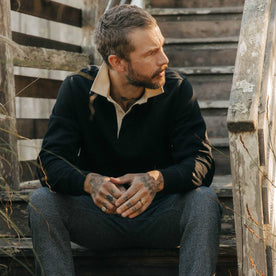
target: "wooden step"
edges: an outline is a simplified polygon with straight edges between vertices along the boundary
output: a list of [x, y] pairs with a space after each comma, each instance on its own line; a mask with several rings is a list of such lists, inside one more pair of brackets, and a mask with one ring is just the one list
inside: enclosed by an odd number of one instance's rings
[[243, 11], [243, 6], [229, 7], [222, 6], [224, 7], [196, 8], [163, 8], [165, 7], [160, 8], [156, 8], [148, 9], [148, 10], [152, 15], [156, 16], [165, 15], [170, 15], [168, 16], [175, 15], [209, 15], [216, 14], [214, 15], [220, 14], [224, 15], [231, 14], [241, 14]]
[[197, 38], [234, 37], [239, 35], [243, 7], [232, 7], [230, 8], [219, 8], [197, 9], [150, 9], [149, 11], [156, 19], [164, 37], [171, 38], [183, 38], [187, 39], [192, 38]]
[[234, 43], [238, 43], [239, 37], [237, 36], [234, 36], [230, 37], [218, 37], [194, 38], [166, 38], [165, 41], [165, 45], [190, 45], [188, 44], [195, 45], [200, 45], [205, 44], [203, 45], [213, 44], [217, 44]]
[[[139, 248], [116, 250], [110, 250], [107, 252], [97, 252], [89, 250], [72, 243], [72, 248], [76, 271], [76, 275], [83, 276], [83, 275], [120, 276], [141, 276], [145, 275], [158, 276], [178, 276], [178, 267], [179, 249], [143, 249]], [[25, 239], [0, 239], [0, 271], [1, 275], [18, 275], [23, 276], [31, 275], [31, 272], [34, 271], [34, 255], [31, 238]], [[220, 249], [217, 267], [217, 276], [224, 276], [231, 272], [234, 276], [237, 270], [235, 241], [233, 240], [221, 240]], [[86, 274], [88, 270], [90, 274]], [[7, 273], [9, 269], [9, 274]]]
[[170, 66], [175, 67], [203, 66], [233, 66], [235, 63], [237, 48], [237, 43], [211, 44], [192, 44], [164, 44], [164, 50], [170, 61]]
[[186, 76], [191, 83], [197, 97], [199, 101], [229, 100], [232, 82], [234, 66], [199, 66], [195, 67], [172, 67], [170, 68]]
[[185, 75], [203, 75], [226, 74], [233, 74], [234, 70], [234, 66], [206, 66], [202, 65], [204, 66], [197, 66], [191, 67], [193, 66], [187, 67], [171, 67], [171, 69], [175, 70]]
[[244, 0], [208, 0], [210, 1], [202, 0], [151, 0], [149, 1], [148, 2], [148, 8], [196, 8], [200, 8], [227, 7], [232, 7], [243, 6], [244, 2]]

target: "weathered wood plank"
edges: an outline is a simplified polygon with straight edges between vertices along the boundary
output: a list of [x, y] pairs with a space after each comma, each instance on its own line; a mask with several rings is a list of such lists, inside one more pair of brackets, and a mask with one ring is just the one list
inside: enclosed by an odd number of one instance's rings
[[0, 4], [0, 81], [0, 136], [1, 140], [0, 151], [0, 165], [1, 169], [0, 176], [0, 190], [2, 190], [4, 186], [8, 185], [17, 190], [19, 183], [19, 171], [17, 159], [16, 148], [15, 146], [17, 138], [15, 134], [15, 107], [14, 100], [15, 92], [14, 87], [13, 66], [12, 62], [13, 58], [13, 51], [11, 39], [10, 16], [10, 5], [9, 0], [3, 0]]
[[190, 81], [192, 85], [196, 95], [199, 101], [216, 100], [229, 100], [232, 82], [232, 74], [209, 74], [205, 75], [191, 75], [187, 76], [188, 80]]
[[234, 66], [193, 66], [189, 67], [172, 67], [171, 69], [175, 70], [185, 75], [203, 75], [226, 74], [233, 74], [234, 70]]
[[61, 42], [71, 44], [79, 47], [80, 42], [82, 39], [82, 29], [74, 26], [52, 21], [37, 17], [13, 11], [11, 11], [12, 20], [11, 25], [12, 31], [23, 33], [34, 36]]
[[200, 38], [206, 38], [229, 37], [238, 36], [240, 30], [241, 18], [241, 14], [225, 15], [226, 14], [218, 15], [214, 14], [213, 16], [201, 14], [195, 15], [180, 15], [182, 14], [173, 16], [165, 15], [155, 16], [162, 33], [165, 37], [176, 38], [183, 37], [187, 39]]
[[[118, 249], [111, 250], [107, 252], [101, 252], [89, 250], [72, 243], [71, 246], [75, 264], [76, 275], [87, 276], [95, 275], [108, 276], [112, 275], [129, 276], [144, 276], [148, 275], [155, 276], [178, 276], [179, 248], [167, 249], [130, 248], [122, 250]], [[34, 254], [31, 241], [28, 237], [20, 240], [11, 238], [0, 242], [0, 248], [3, 250], [0, 256], [1, 263], [6, 264], [10, 271], [16, 275], [26, 276], [31, 275], [16, 260], [20, 260], [29, 267], [32, 271], [34, 270], [33, 257]], [[235, 242], [228, 245], [222, 243], [220, 247], [219, 258], [216, 271], [216, 276], [223, 276], [228, 275], [237, 276], [237, 267], [235, 255]], [[16, 259], [12, 260], [10, 256], [11, 253]]]
[[214, 44], [233, 43], [238, 43], [239, 37], [237, 36], [228, 36], [224, 37], [207, 37], [203, 38], [199, 37], [193, 38], [187, 38], [183, 37], [179, 38], [170, 38], [170, 37], [165, 39], [165, 45], [171, 45], [188, 44], [186, 45], [193, 44], [197, 45], [200, 44], [206, 44], [204, 45], [210, 44]]
[[[20, 182], [19, 186], [22, 190], [21, 183], [33, 181], [38, 180], [37, 172], [38, 164], [36, 161], [37, 160], [29, 160], [27, 161], [21, 161], [20, 164]], [[26, 184], [24, 189], [26, 189]]]
[[51, 113], [53, 107], [55, 103], [55, 99], [40, 98], [22, 97], [16, 97], [16, 117], [18, 118], [33, 119], [48, 119]]
[[[270, 62], [274, 63], [274, 57], [266, 59], [268, 47], [267, 40], [275, 42], [275, 37], [268, 33], [268, 24], [270, 17], [271, 0], [260, 1], [262, 0], [255, 1], [246, 1], [245, 6], [241, 29], [241, 33], [230, 99], [230, 106], [228, 114], [228, 124], [230, 144], [231, 162], [233, 186], [233, 195], [235, 211], [235, 218], [239, 271], [240, 275], [272, 275], [271, 261], [272, 261], [271, 249], [268, 245], [269, 233], [265, 232], [270, 228], [265, 224], [269, 223], [267, 214], [269, 207], [263, 203], [268, 202], [268, 190], [265, 181], [267, 168], [263, 167], [265, 158], [262, 151], [263, 145], [259, 142], [266, 142], [265, 133], [261, 130], [257, 130], [258, 124], [266, 115], [260, 113], [266, 113], [264, 106], [268, 103], [259, 102], [261, 92], [265, 94], [270, 90], [266, 85], [266, 78], [270, 76], [266, 68], [270, 67]], [[271, 110], [276, 110], [274, 106]], [[275, 90], [272, 90], [274, 95]]]
[[81, 52], [81, 47], [76, 45], [71, 44], [58, 41], [41, 37], [39, 37], [19, 32], [12, 32], [12, 39], [17, 43], [26, 46], [39, 47], [46, 48], [50, 49], [63, 50], [71, 52]]
[[83, 53], [85, 53], [88, 55], [92, 55], [93, 57], [93, 64], [95, 64], [100, 65], [102, 60], [102, 59], [99, 53], [97, 52], [95, 44], [93, 40], [93, 34], [97, 23], [100, 17], [103, 13], [106, 6], [108, 4], [106, 0], [104, 4], [102, 0], [84, 0], [83, 2], [82, 15], [82, 40], [81, 44]]
[[24, 161], [35, 160], [37, 157], [40, 151], [42, 143], [42, 139], [34, 139], [30, 140], [18, 140], [17, 145], [18, 143], [18, 160], [20, 161]]
[[261, 178], [259, 169], [258, 148], [258, 138], [256, 132], [244, 132], [242, 133], [229, 133], [230, 143], [231, 163], [233, 187], [233, 196], [235, 211], [235, 220], [237, 245], [240, 275], [255, 275], [255, 268], [266, 275], [267, 271], [264, 237], [263, 220], [263, 209], [261, 191]]
[[264, 214], [264, 223], [270, 225], [269, 230], [266, 236], [268, 275], [276, 275], [275, 244], [275, 236], [269, 233], [275, 233], [275, 199], [276, 191], [275, 187], [276, 173], [276, 141], [275, 137], [276, 133], [276, 124], [275, 120], [276, 116], [276, 97], [275, 93], [276, 85], [275, 81], [276, 69], [276, 2], [272, 1], [271, 6], [270, 17], [265, 54], [264, 66], [260, 99], [259, 108], [258, 133], [259, 137], [259, 143], [260, 165], [263, 172], [262, 183], [262, 194]]
[[257, 128], [258, 104], [260, 90], [265, 50], [265, 44], [267, 33], [269, 15], [270, 1], [259, 1], [247, 1], [245, 4], [245, 9], [242, 24], [239, 44], [234, 77], [230, 100], [231, 104], [228, 115], [228, 127], [230, 131], [251, 131]]
[[236, 56], [237, 48], [236, 44], [228, 43], [230, 44], [222, 44], [202, 45], [198, 44], [194, 45], [174, 45], [170, 44], [164, 46], [164, 50], [170, 61], [170, 65], [174, 67], [179, 67], [200, 66], [203, 64], [206, 66], [230, 66], [235, 64], [235, 60]]
[[77, 71], [91, 63], [91, 61], [86, 54], [75, 53], [69, 52], [50, 49], [32, 47], [24, 46], [20, 46], [22, 53], [17, 52], [14, 56], [14, 65], [21, 66], [36, 68], [47, 69], [59, 70], [72, 71]]
[[48, 126], [48, 119], [17, 119], [17, 131], [19, 135], [30, 139], [39, 139], [43, 138], [47, 130]]
[[57, 97], [57, 94], [59, 89], [62, 82], [63, 81], [43, 78], [39, 78], [24, 76], [16, 75], [14, 76], [15, 80], [15, 84], [16, 96], [19, 97], [27, 97], [42, 98], [46, 98], [53, 99]]
[[224, 7], [219, 7], [199, 8], [155, 8], [149, 9], [149, 11], [152, 15], [156, 16], [167, 15], [171, 16], [176, 15], [200, 15], [225, 14], [240, 14], [244, 11], [242, 6], [231, 7], [231, 6], [227, 7], [223, 6]]
[[10, 0], [11, 5], [11, 9], [15, 11], [31, 15], [50, 20], [67, 24], [75, 26], [81, 27], [81, 19], [82, 17], [81, 10], [76, 8], [64, 5], [53, 1], [33, 0], [22, 0], [18, 1], [14, 0]]
[[24, 67], [14, 66], [14, 75], [35, 78], [35, 79], [40, 78], [52, 80], [63, 81], [68, 75], [72, 74], [72, 72], [64, 70], [59, 70], [49, 69], [51, 70], [38, 68]]
[[239, 6], [243, 6], [244, 2], [244, 0], [213, 0], [209, 1], [203, 0], [151, 0], [149, 4], [153, 7], [160, 8], [205, 8], [218, 7], [222, 7], [229, 6], [227, 7], [235, 6], [233, 7]]

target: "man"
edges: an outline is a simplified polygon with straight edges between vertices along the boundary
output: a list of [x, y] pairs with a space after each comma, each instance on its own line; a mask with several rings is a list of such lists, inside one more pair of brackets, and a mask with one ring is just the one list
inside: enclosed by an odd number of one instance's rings
[[206, 128], [191, 86], [186, 78], [168, 69], [168, 59], [163, 50], [164, 39], [154, 18], [142, 9], [131, 5], [121, 5], [110, 10], [103, 15], [95, 31], [95, 43], [104, 60], [102, 67], [90, 66], [79, 73], [68, 77], [61, 86], [38, 159], [41, 169], [43, 188], [38, 189], [32, 196], [29, 209], [34, 248], [41, 262], [37, 262], [37, 275], [42, 268], [46, 275], [74, 275], [74, 269], [70, 241], [95, 250], [108, 250], [114, 248], [172, 248], [180, 245], [180, 256], [179, 275], [211, 275], [215, 272], [220, 226], [220, 209], [215, 193], [208, 187], [211, 183], [214, 171], [214, 164], [209, 143], [207, 139]]

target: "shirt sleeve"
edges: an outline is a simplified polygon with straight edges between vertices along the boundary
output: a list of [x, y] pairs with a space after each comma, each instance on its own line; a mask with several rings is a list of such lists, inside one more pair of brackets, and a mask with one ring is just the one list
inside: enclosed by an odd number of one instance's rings
[[199, 106], [194, 94], [192, 87], [188, 81], [184, 78], [176, 94], [175, 105], [172, 112], [173, 112], [172, 120], [170, 126], [171, 157], [173, 161], [173, 165], [163, 169], [160, 169], [164, 179], [164, 192], [173, 193], [185, 192], [203, 185], [208, 187], [211, 183], [214, 175], [215, 166], [211, 150], [211, 146], [207, 138], [206, 125], [201, 114]]
[[83, 171], [78, 168], [78, 153], [80, 149], [80, 133], [76, 118], [76, 107], [78, 102], [82, 96], [76, 95], [78, 89], [74, 81], [74, 77], [70, 76], [65, 79], [60, 88], [56, 102], [50, 117], [48, 129], [44, 138], [41, 151], [37, 159], [38, 163], [38, 172], [42, 185], [48, 186], [51, 190], [73, 195], [85, 194], [83, 187], [85, 178], [88, 172]]

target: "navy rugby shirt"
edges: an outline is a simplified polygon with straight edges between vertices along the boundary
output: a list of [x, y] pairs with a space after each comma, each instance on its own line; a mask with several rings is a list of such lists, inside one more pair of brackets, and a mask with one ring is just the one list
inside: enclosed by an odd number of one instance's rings
[[[78, 74], [67, 77], [61, 86], [56, 102], [51, 115], [47, 132], [44, 138], [38, 161], [43, 168], [40, 172], [42, 184], [50, 186], [52, 190], [73, 195], [79, 195], [84, 193], [83, 188], [85, 177], [90, 172], [116, 177], [129, 173], [138, 173], [153, 170], [159, 170], [164, 178], [164, 190], [160, 193], [182, 193], [202, 185], [210, 186], [214, 172], [214, 163], [206, 132], [206, 127], [191, 85], [185, 77], [171, 70], [166, 70], [166, 83], [162, 89], [153, 90], [147, 89], [142, 97], [125, 113], [109, 96], [109, 81], [107, 67], [104, 63], [100, 70], [95, 66], [90, 66], [84, 69]], [[96, 95], [93, 106], [95, 112], [91, 119], [89, 105], [89, 99], [91, 95]]]

